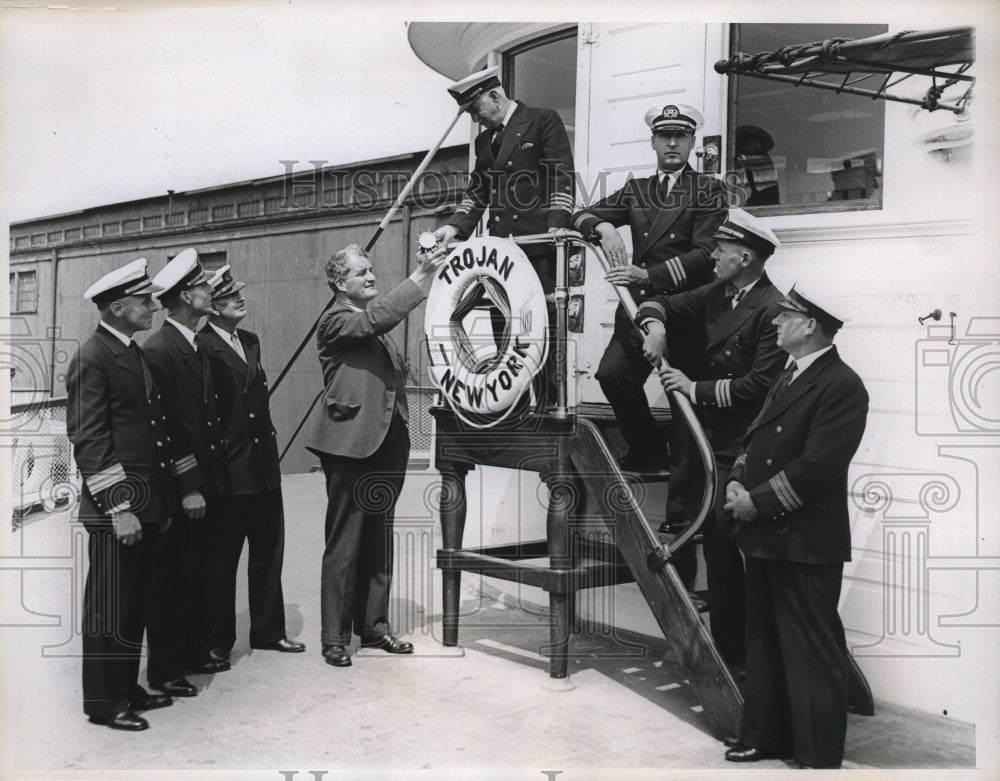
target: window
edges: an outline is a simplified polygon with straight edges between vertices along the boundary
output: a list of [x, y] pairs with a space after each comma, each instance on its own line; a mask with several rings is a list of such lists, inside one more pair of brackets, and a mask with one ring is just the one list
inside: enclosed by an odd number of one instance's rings
[[22, 271], [12, 271], [9, 276], [10, 282], [10, 313], [32, 313], [37, 312], [37, 305], [38, 301], [37, 274], [36, 270], [26, 270]]
[[[729, 83], [729, 168], [745, 194], [745, 206], [758, 213], [773, 214], [854, 210], [882, 208], [882, 195], [885, 106], [884, 101], [764, 79], [732, 76]], [[744, 24], [732, 26], [731, 54], [770, 52], [788, 45], [817, 42], [837, 37], [864, 38], [885, 33], [886, 25]]]
[[199, 261], [206, 272], [213, 272], [227, 264], [227, 253], [224, 251], [217, 252], [211, 252], [199, 253]]
[[508, 95], [530, 106], [553, 109], [559, 114], [565, 125], [572, 149], [574, 144], [577, 55], [577, 31], [575, 27], [531, 42], [504, 53], [503, 84]]

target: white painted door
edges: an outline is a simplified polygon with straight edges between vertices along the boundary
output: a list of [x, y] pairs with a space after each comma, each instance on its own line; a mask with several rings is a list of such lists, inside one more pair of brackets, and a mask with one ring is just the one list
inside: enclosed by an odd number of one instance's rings
[[[702, 135], [723, 135], [720, 120], [724, 108], [725, 80], [715, 75], [712, 64], [723, 55], [723, 25], [688, 24], [596, 24], [580, 26], [580, 52], [578, 58], [576, 164], [579, 174], [577, 185], [577, 203], [592, 203], [620, 188], [630, 175], [638, 179], [653, 174], [656, 159], [650, 145], [650, 132], [643, 118], [649, 109], [672, 103], [686, 103], [701, 109], [707, 118]], [[606, 401], [594, 376], [603, 350], [610, 338], [618, 299], [611, 287], [605, 282], [596, 258], [589, 258], [585, 285], [571, 294], [584, 294], [584, 333], [573, 335], [575, 349], [570, 350], [571, 371], [576, 380], [576, 398], [581, 402], [601, 403]], [[647, 385], [647, 395], [655, 406], [666, 406], [666, 399], [657, 381], [651, 377]], [[631, 244], [628, 228], [620, 229], [627, 244]], [[691, 163], [698, 166], [694, 154]]]

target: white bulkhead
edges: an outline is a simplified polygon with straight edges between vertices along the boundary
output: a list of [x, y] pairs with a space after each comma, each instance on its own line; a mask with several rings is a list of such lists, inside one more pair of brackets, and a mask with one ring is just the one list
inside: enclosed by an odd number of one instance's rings
[[[744, 40], [774, 32], [724, 24], [561, 24], [413, 23], [408, 28], [412, 49], [432, 68], [453, 79], [533, 50], [530, 44], [561, 38], [575, 46], [571, 90], [559, 108], [571, 133], [578, 176], [577, 203], [616, 190], [629, 176], [648, 177], [656, 168], [643, 115], [651, 106], [685, 102], [702, 108], [706, 121], [696, 146], [717, 135], [723, 173], [730, 162], [735, 116], [768, 119], [761, 107], [801, 101], [810, 107], [793, 128], [771, 125], [770, 133], [796, 132], [798, 141], [860, 126], [858, 112], [871, 112], [866, 126], [882, 132], [878, 146], [860, 138], [844, 163], [811, 158], [803, 162], [776, 153], [772, 160], [784, 203], [756, 209], [783, 243], [766, 270], [782, 291], [799, 280], [832, 293], [850, 320], [836, 340], [843, 357], [863, 378], [871, 397], [867, 431], [851, 470], [853, 561], [846, 565], [841, 607], [849, 645], [879, 699], [975, 721], [977, 702], [958, 693], [975, 691], [982, 670], [996, 670], [997, 657], [983, 628], [996, 627], [1000, 606], [996, 474], [1000, 427], [1000, 319], [996, 310], [997, 273], [983, 236], [996, 217], [982, 218], [994, 199], [984, 195], [986, 161], [977, 161], [972, 144], [975, 119], [894, 102], [850, 99], [836, 93], [717, 74], [712, 66]], [[488, 479], [469, 474], [470, 501], [466, 545], [544, 536], [544, 504], [534, 475], [491, 473]], [[593, 263], [586, 274], [584, 332], [572, 335], [570, 403], [604, 401], [593, 374], [610, 334], [616, 299]], [[581, 594], [581, 613], [603, 622], [652, 634], [659, 632], [636, 588], [624, 586]], [[919, 97], [931, 84], [929, 77], [913, 77], [896, 91]], [[652, 379], [647, 392], [656, 405], [666, 402]], [[522, 597], [544, 605], [544, 596], [522, 590]], [[833, 185], [815, 196], [820, 174]], [[937, 309], [942, 319], [917, 320]], [[905, 23], [887, 28], [889, 33], [909, 29]], [[804, 43], [814, 31], [802, 24]]]

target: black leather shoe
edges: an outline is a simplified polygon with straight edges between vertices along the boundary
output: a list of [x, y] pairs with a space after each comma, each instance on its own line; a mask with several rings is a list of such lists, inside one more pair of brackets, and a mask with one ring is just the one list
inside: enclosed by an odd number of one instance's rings
[[324, 648], [323, 655], [327, 664], [339, 667], [347, 667], [353, 665], [350, 656], [345, 646], [333, 644]]
[[147, 711], [171, 706], [174, 702], [170, 696], [163, 694], [151, 694], [141, 687], [137, 687], [130, 698], [129, 705], [129, 710], [136, 711]]
[[689, 529], [690, 524], [690, 520], [675, 521], [668, 518], [660, 524], [657, 530], [658, 534], [667, 534], [675, 537], [680, 535]]
[[409, 654], [413, 652], [413, 646], [410, 642], [401, 640], [391, 634], [388, 633], [380, 637], [374, 638], [362, 639], [361, 646], [367, 648], [380, 649], [392, 654]]
[[90, 722], [101, 725], [120, 730], [133, 731], [139, 731], [147, 729], [150, 726], [146, 720], [129, 709], [125, 709], [117, 714], [106, 718], [93, 716], [89, 717]]
[[648, 473], [663, 472], [666, 468], [666, 456], [638, 457], [627, 455], [620, 459], [618, 463], [621, 470], [625, 472]]
[[231, 670], [231, 664], [228, 651], [220, 649], [210, 649], [207, 653], [205, 657], [190, 663], [187, 670], [189, 673], [206, 674], [213, 674]]
[[198, 691], [196, 687], [183, 677], [178, 678], [170, 681], [157, 683], [150, 683], [151, 687], [173, 697], [192, 697], [197, 695]]
[[290, 640], [286, 638], [270, 643], [251, 646], [257, 650], [270, 650], [288, 653], [297, 653], [306, 651], [306, 646], [300, 642]]
[[739, 743], [725, 752], [725, 760], [733, 762], [754, 762], [769, 759], [781, 759], [781, 752], [768, 751], [746, 746], [741, 743]]

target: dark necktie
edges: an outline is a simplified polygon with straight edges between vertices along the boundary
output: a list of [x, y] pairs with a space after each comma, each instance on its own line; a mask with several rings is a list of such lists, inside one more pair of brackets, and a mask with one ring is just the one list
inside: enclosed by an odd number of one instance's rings
[[791, 381], [793, 375], [796, 370], [797, 366], [794, 359], [791, 364], [785, 369], [772, 386], [768, 394], [760, 411], [755, 419], [751, 424], [751, 428], [756, 427], [757, 423], [766, 416], [770, 408], [785, 390]]
[[797, 368], [797, 363], [793, 360], [779, 377], [774, 387], [771, 400], [772, 402], [780, 396], [789, 385]]
[[671, 185], [671, 180], [669, 175], [664, 175], [660, 178], [658, 187], [661, 204], [665, 205], [668, 203], [669, 193]]
[[746, 288], [742, 288], [736, 291], [732, 299], [732, 307], [734, 310], [744, 296], [746, 292]]
[[134, 340], [129, 343], [129, 349], [140, 366], [144, 384], [144, 388], [147, 399], [151, 398], [153, 389], [152, 378], [142, 351], [138, 344]]
[[203, 402], [207, 404], [209, 400], [210, 396], [214, 396], [214, 389], [212, 382], [211, 368], [206, 351], [200, 343], [195, 342], [195, 352], [201, 368], [203, 387]]
[[502, 138], [505, 125], [501, 123], [494, 131], [491, 141], [491, 148], [494, 159], [499, 155], [500, 148], [502, 143]]

